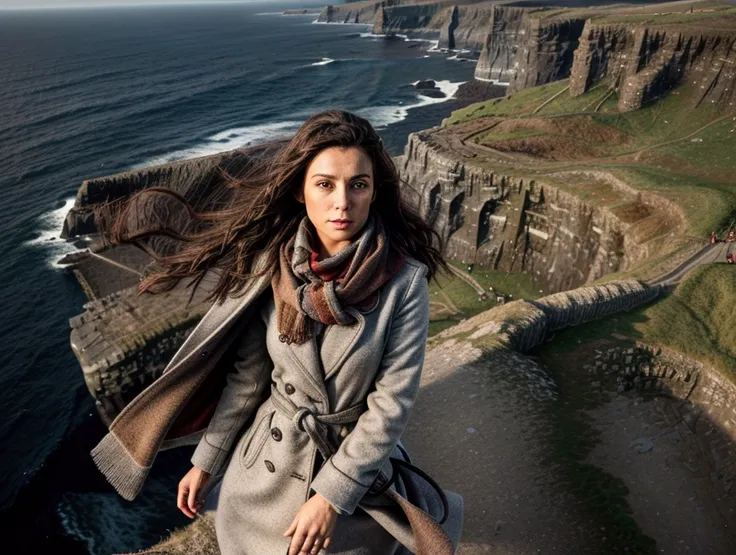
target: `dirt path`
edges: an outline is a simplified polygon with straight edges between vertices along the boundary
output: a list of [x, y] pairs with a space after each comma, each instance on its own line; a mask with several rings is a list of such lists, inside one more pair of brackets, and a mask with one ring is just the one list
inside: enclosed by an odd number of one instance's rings
[[478, 294], [482, 294], [486, 292], [482, 286], [468, 274], [450, 265], [449, 267], [453, 273], [465, 281], [475, 289]]

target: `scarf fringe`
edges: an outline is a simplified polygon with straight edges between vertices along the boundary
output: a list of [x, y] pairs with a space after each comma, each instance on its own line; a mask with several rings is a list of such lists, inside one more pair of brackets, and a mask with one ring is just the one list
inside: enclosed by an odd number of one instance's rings
[[133, 500], [140, 492], [150, 468], [138, 465], [116, 436], [110, 431], [91, 452], [92, 459], [100, 471], [123, 498], [129, 501]]

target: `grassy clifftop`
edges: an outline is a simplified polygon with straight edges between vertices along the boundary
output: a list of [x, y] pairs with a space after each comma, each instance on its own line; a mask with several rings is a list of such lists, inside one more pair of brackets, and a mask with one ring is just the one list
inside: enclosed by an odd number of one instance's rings
[[681, 207], [687, 219], [687, 234], [706, 238], [712, 230], [725, 230], [736, 221], [736, 190], [732, 178], [736, 157], [733, 145], [736, 138], [736, 107], [730, 103], [705, 103], [693, 109], [691, 102], [696, 86], [687, 82], [661, 98], [636, 111], [621, 113], [616, 110], [617, 94], [610, 83], [603, 81], [584, 94], [573, 98], [568, 94], [567, 80], [525, 90], [513, 95], [471, 105], [454, 113], [442, 123], [473, 146], [484, 150], [483, 163], [488, 166], [513, 167], [515, 172], [531, 177], [546, 175], [551, 177], [563, 170], [604, 170], [636, 189], [660, 195]]

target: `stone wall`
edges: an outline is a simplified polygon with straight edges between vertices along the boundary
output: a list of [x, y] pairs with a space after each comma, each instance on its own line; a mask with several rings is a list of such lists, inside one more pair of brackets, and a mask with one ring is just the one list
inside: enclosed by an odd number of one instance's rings
[[660, 287], [651, 287], [637, 280], [612, 281], [602, 285], [583, 287], [544, 297], [534, 301], [518, 300], [484, 312], [436, 335], [439, 341], [465, 333], [469, 339], [478, 339], [492, 335], [501, 343], [521, 352], [526, 352], [543, 343], [553, 332], [569, 327], [581, 325], [617, 313], [627, 311], [651, 301], [659, 295]]
[[724, 103], [733, 101], [736, 87], [736, 32], [722, 31], [679, 25], [652, 27], [637, 25], [609, 25], [593, 24], [588, 21], [585, 26], [579, 48], [576, 52], [570, 82], [570, 91], [573, 96], [582, 94], [601, 79], [608, 78], [619, 90], [618, 110], [623, 111], [637, 110], [644, 103], [665, 93], [677, 84], [688, 82], [696, 87], [692, 108], [706, 102]]

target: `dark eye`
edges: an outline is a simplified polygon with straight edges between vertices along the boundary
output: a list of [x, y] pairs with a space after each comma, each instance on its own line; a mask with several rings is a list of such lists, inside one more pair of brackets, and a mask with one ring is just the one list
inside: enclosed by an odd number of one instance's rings
[[368, 186], [368, 184], [363, 181], [359, 181], [354, 183], [355, 186], [360, 186], [357, 188], [367, 188]]
[[330, 185], [330, 183], [326, 181], [322, 181], [317, 183], [317, 186], [320, 187], [323, 185]]

